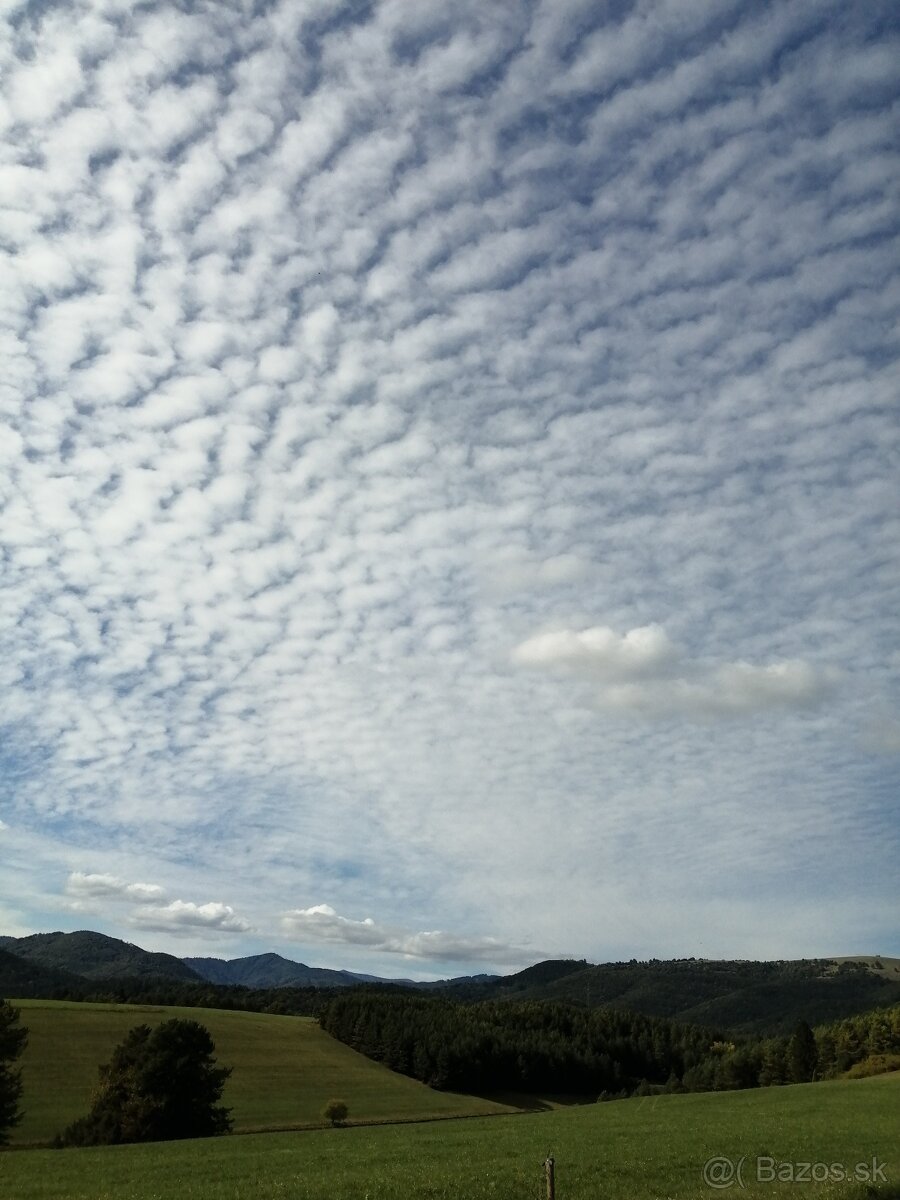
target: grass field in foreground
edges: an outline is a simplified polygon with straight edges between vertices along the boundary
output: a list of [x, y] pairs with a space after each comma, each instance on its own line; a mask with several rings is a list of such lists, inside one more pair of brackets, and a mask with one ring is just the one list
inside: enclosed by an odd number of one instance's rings
[[[775, 1200], [863, 1200], [874, 1193], [881, 1200], [900, 1198], [900, 1074], [869, 1079], [747, 1091], [635, 1099], [535, 1114], [469, 1120], [254, 1135], [152, 1145], [59, 1151], [29, 1150], [0, 1154], [0, 1192], [5, 1200], [399, 1200], [530, 1200], [543, 1196], [541, 1163], [549, 1151], [556, 1157], [558, 1200], [714, 1200], [716, 1194]], [[871, 1164], [874, 1157], [884, 1165], [886, 1181], [872, 1194], [861, 1184], [770, 1183], [756, 1181], [756, 1159], [760, 1154], [785, 1163]], [[715, 1155], [743, 1161], [744, 1187], [718, 1193], [702, 1181], [703, 1164]]]
[[[87, 1112], [99, 1064], [108, 1061], [113, 1048], [133, 1026], [178, 1017], [198, 1020], [212, 1032], [218, 1063], [234, 1067], [222, 1099], [232, 1109], [236, 1130], [281, 1129], [321, 1123], [322, 1107], [331, 1096], [342, 1098], [349, 1104], [351, 1120], [396, 1120], [510, 1111], [508, 1107], [475, 1098], [433, 1091], [416, 1081], [391, 1072], [324, 1034], [313, 1019], [216, 1010], [108, 1005], [26, 1000], [13, 1002], [21, 1011], [21, 1023], [29, 1028], [29, 1042], [22, 1060], [24, 1087], [22, 1124], [12, 1131], [12, 1144], [48, 1142], [75, 1118]], [[0, 1178], [0, 1200], [6, 1199]]]

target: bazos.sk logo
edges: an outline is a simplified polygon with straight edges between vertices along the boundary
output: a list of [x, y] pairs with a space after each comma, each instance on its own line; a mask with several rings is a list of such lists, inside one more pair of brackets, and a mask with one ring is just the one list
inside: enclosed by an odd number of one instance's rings
[[839, 1183], [850, 1182], [874, 1184], [886, 1182], [886, 1164], [874, 1157], [869, 1161], [849, 1165], [835, 1162], [781, 1161], [769, 1156], [758, 1156], [748, 1164], [747, 1155], [735, 1160], [724, 1156], [714, 1156], [705, 1162], [702, 1171], [702, 1179], [710, 1188], [723, 1191], [737, 1184], [741, 1188], [747, 1187], [749, 1183]]

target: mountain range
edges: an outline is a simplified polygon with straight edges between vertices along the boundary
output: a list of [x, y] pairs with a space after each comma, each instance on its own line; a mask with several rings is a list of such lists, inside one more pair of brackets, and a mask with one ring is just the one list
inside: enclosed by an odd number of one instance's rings
[[0, 994], [20, 998], [84, 993], [86, 982], [157, 981], [179, 987], [208, 983], [254, 989], [313, 988], [345, 988], [368, 984], [424, 989], [458, 1000], [472, 1001], [505, 999], [555, 1001], [590, 1007], [612, 1007], [745, 1033], [788, 1032], [800, 1018], [815, 1024], [900, 1002], [900, 959], [874, 956], [765, 962], [686, 959], [597, 964], [569, 959], [543, 961], [509, 976], [479, 975], [423, 983], [310, 966], [270, 952], [231, 960], [203, 957], [183, 958], [152, 952], [92, 930], [0, 938]]
[[0, 936], [0, 993], [11, 990], [6, 980], [16, 977], [26, 978], [21, 963], [28, 963], [28, 978], [51, 980], [61, 986], [74, 980], [165, 979], [187, 982], [206, 981], [220, 985], [256, 988], [304, 987], [347, 987], [366, 983], [428, 988], [439, 988], [453, 984], [490, 981], [498, 977], [484, 975], [421, 983], [408, 979], [389, 979], [369, 974], [311, 966], [269, 953], [228, 960], [212, 957], [188, 957], [181, 959], [168, 954], [149, 952], [136, 945], [92, 931], [83, 930], [70, 933], [57, 932], [36, 934], [23, 937]]
[[327, 987], [343, 987], [372, 982], [395, 982], [410, 986], [410, 980], [384, 980], [377, 977], [348, 971], [314, 967], [287, 959], [274, 952], [231, 960], [203, 957], [188, 957], [182, 961], [204, 980], [219, 984], [258, 987], [306, 986]]

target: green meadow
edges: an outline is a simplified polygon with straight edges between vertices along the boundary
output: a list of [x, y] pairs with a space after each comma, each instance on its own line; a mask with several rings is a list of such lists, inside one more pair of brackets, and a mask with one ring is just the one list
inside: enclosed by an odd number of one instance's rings
[[[10, 1151], [0, 1156], [3, 1200], [277, 1200], [534, 1200], [543, 1195], [541, 1164], [549, 1151], [556, 1159], [558, 1200], [647, 1200], [713, 1198], [718, 1195], [810, 1200], [900, 1197], [900, 1075], [750, 1091], [636, 1099], [536, 1113], [473, 1119], [236, 1136], [214, 1139], [95, 1149]], [[761, 1182], [756, 1179], [756, 1157], [762, 1155], [781, 1163], [821, 1163], [855, 1170], [857, 1164], [883, 1163], [886, 1180], [872, 1193], [864, 1183]], [[703, 1182], [703, 1163], [717, 1155], [742, 1164], [743, 1185], [718, 1192]]]
[[[752, 1091], [663, 1096], [521, 1113], [483, 1099], [438, 1093], [373, 1063], [324, 1035], [313, 1020], [221, 1011], [20, 1001], [31, 1039], [24, 1061], [26, 1118], [11, 1149], [0, 1154], [0, 1200], [534, 1200], [545, 1195], [541, 1163], [551, 1153], [556, 1160], [557, 1200], [678, 1200], [726, 1194], [782, 1200], [900, 1200], [900, 1074]], [[128, 1029], [140, 1022], [154, 1023], [175, 1015], [199, 1019], [212, 1031], [220, 1061], [235, 1067], [224, 1098], [234, 1109], [236, 1134], [216, 1139], [58, 1151], [35, 1147], [87, 1108], [97, 1068]], [[825, 1182], [780, 1181], [758, 1176], [757, 1158], [777, 1164], [823, 1164], [830, 1176]], [[713, 1157], [740, 1164], [741, 1181], [720, 1190], [703, 1181], [703, 1165]], [[321, 1106], [334, 1095], [347, 1099], [356, 1126], [322, 1129]], [[871, 1169], [879, 1167], [873, 1190], [864, 1179], [835, 1180], [834, 1166], [854, 1176], [858, 1165]]]
[[[321, 1112], [328, 1098], [336, 1096], [349, 1102], [351, 1120], [370, 1121], [422, 1119], [510, 1111], [510, 1107], [479, 1099], [434, 1091], [418, 1082], [391, 1072], [324, 1034], [312, 1018], [186, 1008], [87, 1004], [36, 1000], [14, 1001], [21, 1012], [21, 1023], [29, 1028], [29, 1042], [22, 1059], [24, 1120], [12, 1133], [12, 1144], [47, 1143], [73, 1119], [88, 1111], [99, 1064], [108, 1060], [114, 1047], [133, 1026], [143, 1023], [154, 1025], [173, 1016], [196, 1020], [211, 1030], [219, 1063], [234, 1067], [222, 1100], [231, 1107], [236, 1131], [286, 1129], [322, 1124]], [[6, 1197], [0, 1185], [0, 1200]]]

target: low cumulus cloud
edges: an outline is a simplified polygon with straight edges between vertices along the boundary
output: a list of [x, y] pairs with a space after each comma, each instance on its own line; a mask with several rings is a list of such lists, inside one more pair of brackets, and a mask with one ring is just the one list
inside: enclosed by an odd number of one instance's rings
[[535, 635], [516, 646], [510, 655], [514, 664], [526, 667], [564, 670], [587, 674], [596, 684], [596, 702], [603, 708], [648, 715], [696, 717], [741, 716], [774, 710], [811, 708], [819, 704], [836, 684], [835, 672], [795, 659], [758, 665], [743, 661], [711, 663], [688, 659], [657, 624], [632, 629], [621, 635], [603, 625], [580, 630], [556, 630]]
[[232, 932], [247, 932], [252, 926], [237, 914], [231, 905], [213, 901], [202, 904], [176, 899], [167, 902], [166, 890], [158, 885], [141, 882], [130, 883], [112, 874], [72, 872], [66, 881], [65, 894], [69, 899], [71, 907], [80, 910], [96, 911], [101, 902], [139, 906], [124, 917], [127, 923], [138, 928], [176, 932], [181, 929]]
[[247, 932], [251, 928], [248, 922], [239, 917], [231, 906], [218, 902], [210, 902], [200, 905], [179, 900], [175, 900], [164, 906], [148, 906], [138, 909], [131, 919], [131, 923], [142, 928], [173, 932], [202, 929], [212, 931], [235, 932]]
[[494, 937], [468, 937], [440, 931], [407, 932], [379, 924], [370, 917], [358, 920], [341, 916], [330, 905], [323, 904], [304, 909], [294, 909], [282, 916], [282, 930], [293, 939], [357, 946], [405, 957], [436, 961], [483, 961], [506, 965], [523, 963], [545, 955], [540, 951], [510, 944]]
[[157, 885], [141, 882], [129, 883], [111, 874], [73, 872], [69, 875], [65, 888], [66, 894], [77, 901], [86, 900], [111, 899], [140, 904], [163, 899], [165, 894], [164, 889]]

